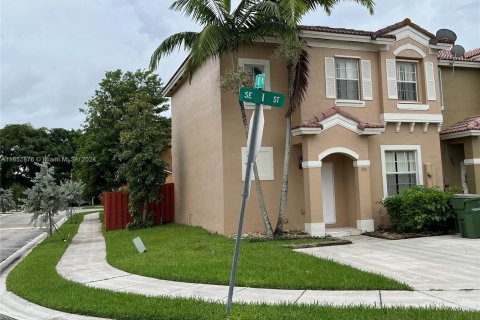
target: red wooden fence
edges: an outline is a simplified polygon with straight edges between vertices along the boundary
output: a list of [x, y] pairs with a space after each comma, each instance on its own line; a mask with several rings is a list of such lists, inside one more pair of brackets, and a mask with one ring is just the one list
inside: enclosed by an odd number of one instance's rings
[[[104, 222], [106, 231], [118, 229], [123, 229], [132, 219], [128, 211], [128, 193], [122, 192], [107, 192], [103, 194], [104, 216]], [[174, 221], [174, 186], [172, 182], [164, 185], [160, 194], [163, 196], [163, 201], [148, 204], [148, 211], [155, 213], [155, 224], [161, 224]]]

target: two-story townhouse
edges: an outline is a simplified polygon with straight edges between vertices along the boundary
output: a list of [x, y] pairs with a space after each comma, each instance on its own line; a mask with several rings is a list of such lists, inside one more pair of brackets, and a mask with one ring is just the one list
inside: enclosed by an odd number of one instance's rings
[[[289, 173], [289, 187], [286, 228], [292, 230], [304, 229], [311, 234], [321, 236], [333, 228], [348, 227], [356, 232], [373, 230], [374, 226], [387, 223], [385, 212], [378, 203], [383, 198], [411, 185], [443, 186], [439, 133], [443, 120], [441, 108], [437, 67], [437, 51], [451, 47], [446, 43], [437, 40], [434, 35], [407, 19], [375, 32], [336, 28], [305, 26], [300, 29], [300, 35], [307, 43], [310, 56], [310, 82], [306, 98], [300, 109], [294, 115], [293, 141]], [[220, 76], [232, 67], [230, 55], [210, 60], [186, 82], [182, 66], [167, 84], [165, 91], [172, 100], [172, 136], [173, 176], [175, 187], [176, 221], [199, 226], [225, 234], [234, 234], [237, 221], [244, 169], [246, 145], [236, 96], [222, 91], [219, 84]], [[285, 110], [265, 107], [265, 127], [261, 152], [257, 160], [266, 204], [272, 222], [277, 219], [285, 139]], [[266, 90], [286, 93], [287, 79], [286, 67], [272, 57], [276, 41], [266, 41], [240, 50], [239, 64], [253, 73], [262, 72], [266, 74]], [[254, 190], [247, 206], [244, 230], [250, 232], [264, 230]]]
[[465, 193], [475, 193], [480, 194], [480, 78], [480, 47], [466, 52], [462, 57], [455, 57], [448, 51], [440, 51], [438, 55], [439, 72], [441, 80], [442, 98], [441, 102], [444, 118], [444, 128], [440, 134], [445, 188], [456, 186], [463, 188]]

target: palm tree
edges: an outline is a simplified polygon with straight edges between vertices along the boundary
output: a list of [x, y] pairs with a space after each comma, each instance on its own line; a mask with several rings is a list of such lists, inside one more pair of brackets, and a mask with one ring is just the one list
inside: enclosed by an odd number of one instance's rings
[[[286, 216], [286, 212], [288, 191], [288, 173], [291, 149], [291, 137], [292, 115], [303, 101], [308, 84], [309, 62], [309, 55], [305, 48], [304, 42], [299, 38], [297, 33], [284, 33], [283, 43], [277, 48], [275, 55], [286, 64], [287, 69], [288, 91], [288, 106], [286, 114], [286, 124], [285, 147], [283, 171], [282, 177], [280, 197], [279, 213], [274, 233], [277, 238], [282, 234]], [[299, 23], [306, 13], [320, 7], [329, 15], [336, 4], [337, 5], [342, 0], [271, 0], [276, 5], [268, 7], [270, 15], [275, 16], [279, 22], [283, 23], [288, 28], [292, 30], [297, 30]], [[374, 0], [352, 0], [368, 8], [370, 14], [373, 14]]]
[[[238, 70], [238, 51], [240, 47], [252, 45], [256, 42], [263, 40], [267, 36], [284, 36], [293, 31], [282, 23], [271, 18], [265, 8], [273, 7], [266, 1], [242, 0], [237, 7], [232, 11], [230, 0], [176, 0], [169, 9], [181, 12], [204, 27], [200, 32], [181, 32], [173, 35], [164, 40], [153, 53], [150, 64], [150, 69], [156, 69], [161, 58], [172, 53], [176, 49], [183, 47], [189, 51], [185, 71], [190, 80], [194, 72], [210, 57], [218, 57], [224, 54], [232, 54], [233, 70]], [[258, 202], [267, 237], [272, 237], [273, 231], [267, 212], [261, 187], [256, 164], [254, 162], [254, 172]], [[239, 103], [245, 135], [248, 136], [248, 124], [243, 102], [239, 101]]]

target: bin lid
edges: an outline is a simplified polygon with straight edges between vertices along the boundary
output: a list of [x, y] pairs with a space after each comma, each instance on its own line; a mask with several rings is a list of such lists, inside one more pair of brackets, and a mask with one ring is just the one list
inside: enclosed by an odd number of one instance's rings
[[456, 194], [451, 197], [450, 201], [450, 205], [456, 210], [460, 210], [465, 209], [466, 204], [472, 202], [480, 202], [480, 195], [474, 194]]
[[454, 194], [452, 197], [452, 198], [457, 199], [464, 199], [468, 201], [469, 200], [476, 199], [480, 199], [480, 195], [476, 194]]

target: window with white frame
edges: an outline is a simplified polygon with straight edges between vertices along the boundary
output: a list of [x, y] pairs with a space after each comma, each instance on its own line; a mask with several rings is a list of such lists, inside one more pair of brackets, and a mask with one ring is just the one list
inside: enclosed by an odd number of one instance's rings
[[415, 62], [397, 61], [396, 64], [398, 101], [416, 102], [418, 101], [417, 88], [417, 73], [416, 69], [417, 65]]
[[423, 184], [421, 162], [420, 146], [382, 146], [382, 165], [384, 188], [384, 195], [389, 196], [398, 194], [402, 190], [417, 185]]
[[337, 99], [344, 100], [359, 100], [359, 66], [358, 59], [346, 58], [335, 58], [335, 67]]
[[[259, 59], [239, 58], [239, 67], [244, 69], [247, 73], [251, 74], [253, 82], [254, 84], [255, 76], [264, 72], [265, 76], [265, 90], [270, 92], [270, 61], [268, 60]], [[245, 103], [245, 109], [254, 109], [254, 104], [252, 103]], [[264, 109], [270, 109], [270, 106], [265, 106]]]

